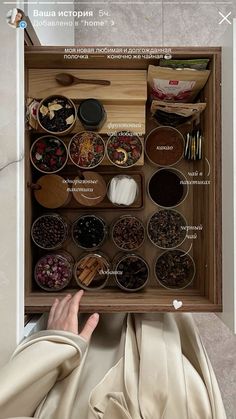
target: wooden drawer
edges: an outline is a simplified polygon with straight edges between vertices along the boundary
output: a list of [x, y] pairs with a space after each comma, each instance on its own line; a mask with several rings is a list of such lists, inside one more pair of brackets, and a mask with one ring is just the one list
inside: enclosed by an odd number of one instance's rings
[[[209, 181], [208, 185], [190, 185], [188, 197], [177, 209], [186, 216], [189, 225], [202, 225], [203, 229], [199, 233], [197, 239], [187, 239], [180, 248], [191, 253], [196, 265], [196, 275], [191, 285], [183, 290], [171, 291], [160, 286], [155, 279], [153, 270], [154, 260], [161, 252], [147, 240], [137, 253], [141, 254], [148, 262], [151, 269], [151, 275], [148, 287], [137, 293], [126, 293], [119, 290], [111, 279], [106, 288], [98, 291], [86, 292], [81, 307], [82, 312], [98, 311], [103, 312], [127, 311], [134, 312], [174, 311], [173, 300], [180, 300], [183, 304], [179, 311], [217, 312], [222, 310], [221, 293], [222, 271], [221, 256], [222, 248], [221, 225], [221, 113], [220, 109], [221, 99], [220, 91], [221, 77], [221, 48], [173, 48], [172, 53], [173, 58], [197, 58], [206, 57], [210, 59], [211, 74], [205, 87], [201, 94], [201, 100], [207, 102], [207, 107], [201, 118], [201, 124], [204, 135], [204, 160], [191, 163], [183, 160], [175, 167], [183, 172], [188, 180], [192, 180], [190, 173], [199, 171], [203, 173], [202, 179]], [[105, 56], [90, 55], [88, 60], [63, 61], [63, 48], [43, 47], [26, 47], [25, 54], [26, 78], [26, 96], [41, 96], [40, 89], [45, 94], [45, 87], [40, 85], [40, 76], [47, 85], [48, 94], [53, 94], [53, 89], [48, 74], [54, 74], [58, 69], [85, 74], [92, 69], [105, 70], [109, 77], [109, 71], [116, 73], [130, 71], [141, 83], [149, 64], [158, 64], [158, 60], [150, 58], [127, 60], [110, 60]], [[61, 296], [68, 292], [73, 292], [78, 288], [72, 281], [72, 288], [59, 293], [47, 293], [40, 290], [36, 285], [33, 278], [33, 270], [35, 262], [41, 253], [31, 242], [30, 233], [32, 221], [39, 215], [48, 211], [38, 205], [32, 196], [31, 190], [28, 186], [38, 174], [32, 170], [29, 157], [30, 146], [36, 134], [26, 131], [25, 140], [26, 157], [25, 162], [25, 224], [26, 228], [25, 233], [25, 303], [27, 312], [42, 312], [48, 310], [55, 296]], [[132, 119], [137, 122], [141, 117], [143, 134], [147, 133], [154, 127], [148, 113], [143, 123], [142, 109], [145, 101], [145, 93], [143, 87], [138, 96], [132, 95], [129, 101], [127, 82], [123, 89], [119, 94], [118, 104], [110, 104], [110, 98], [106, 97], [105, 105], [122, 107], [122, 104], [131, 110]], [[56, 212], [66, 215], [72, 221], [81, 214], [96, 213], [103, 216], [109, 224], [119, 215], [124, 214], [124, 210], [110, 210], [79, 208], [62, 208]], [[146, 223], [151, 213], [158, 209], [148, 198], [144, 185], [144, 205], [133, 214], [139, 217]], [[139, 170], [147, 181], [155, 170], [145, 158], [144, 166], [136, 166], [135, 171]], [[112, 259], [118, 252], [109, 240], [101, 249], [105, 253]], [[70, 241], [65, 248], [77, 259], [82, 252]], [[63, 88], [63, 94], [74, 99], [74, 92]], [[98, 171], [114, 171], [115, 166], [109, 167], [103, 166]], [[132, 214], [132, 209], [126, 211]], [[134, 112], [137, 105], [137, 114]]]

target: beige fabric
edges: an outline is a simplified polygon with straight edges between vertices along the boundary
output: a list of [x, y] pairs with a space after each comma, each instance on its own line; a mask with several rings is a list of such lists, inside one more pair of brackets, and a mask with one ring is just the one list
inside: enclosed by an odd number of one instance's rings
[[[90, 379], [90, 375], [84, 375], [84, 371], [89, 371], [89, 361], [93, 352], [96, 366], [96, 350], [100, 352], [97, 361], [101, 363], [102, 350], [95, 345], [97, 339], [92, 340], [88, 349], [81, 338], [70, 333], [49, 331], [40, 332], [22, 343], [15, 352], [9, 364], [4, 367], [0, 373], [0, 419], [10, 418], [27, 419], [31, 418], [52, 419], [226, 419], [222, 402], [215, 376], [191, 315], [190, 314], [139, 314], [125, 316], [122, 332], [119, 338], [120, 346], [116, 338], [116, 350], [113, 354], [110, 369], [105, 358], [108, 358], [109, 336], [104, 343], [104, 376], [101, 381], [101, 364], [97, 385], [93, 385], [86, 407], [81, 401], [80, 395]], [[96, 367], [92, 373], [96, 377]]]

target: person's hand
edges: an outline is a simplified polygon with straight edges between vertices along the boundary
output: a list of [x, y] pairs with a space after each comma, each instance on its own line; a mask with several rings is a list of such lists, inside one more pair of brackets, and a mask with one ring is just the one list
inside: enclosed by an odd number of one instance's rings
[[59, 330], [71, 332], [78, 335], [78, 334], [87, 341], [91, 338], [91, 336], [97, 325], [99, 320], [99, 315], [96, 313], [90, 316], [87, 321], [83, 329], [79, 334], [78, 327], [78, 315], [80, 302], [83, 295], [84, 291], [81, 290], [73, 296], [69, 294], [60, 301], [56, 298], [52, 306], [50, 311], [48, 320], [47, 329], [55, 330]]

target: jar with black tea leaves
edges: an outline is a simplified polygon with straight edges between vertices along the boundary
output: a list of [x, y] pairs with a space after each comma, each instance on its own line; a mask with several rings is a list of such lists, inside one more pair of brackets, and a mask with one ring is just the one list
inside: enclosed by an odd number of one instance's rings
[[136, 254], [132, 253], [133, 254], [120, 254], [115, 258], [114, 263], [115, 277], [117, 284], [121, 289], [125, 291], [132, 292], [138, 291], [144, 288], [148, 282], [149, 274], [149, 267], [146, 261], [140, 256]]
[[157, 259], [155, 265], [155, 274], [158, 281], [162, 286], [168, 289], [182, 289], [190, 285], [194, 279], [196, 267], [194, 261], [190, 254], [183, 251], [179, 249], [177, 250], [169, 250], [161, 254]]

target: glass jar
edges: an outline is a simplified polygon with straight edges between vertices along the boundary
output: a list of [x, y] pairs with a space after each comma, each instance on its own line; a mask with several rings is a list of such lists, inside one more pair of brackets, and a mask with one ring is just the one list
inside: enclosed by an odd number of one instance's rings
[[[76, 108], [74, 102], [70, 98], [60, 95], [52, 95], [43, 99], [40, 103], [37, 109], [37, 120], [41, 128], [48, 133], [62, 136], [68, 134], [72, 130], [75, 125], [76, 121]], [[50, 117], [53, 116], [53, 118]]]
[[156, 166], [164, 167], [168, 167], [172, 166], [176, 164], [183, 158], [184, 150], [184, 138], [182, 133], [175, 128], [170, 126], [159, 126], [150, 131], [146, 138], [145, 145], [145, 153], [147, 157], [152, 164]]
[[122, 253], [118, 254], [114, 260], [114, 264], [115, 278], [118, 286], [123, 290], [129, 292], [135, 292], [140, 290], [144, 288], [148, 282], [149, 276], [149, 267], [146, 261], [142, 257], [137, 254], [131, 253], [133, 254], [126, 254]]
[[46, 291], [51, 291], [55, 292], [60, 291], [66, 287], [70, 282], [72, 278], [74, 261], [73, 257], [65, 250], [60, 251], [48, 254], [40, 258], [36, 264], [34, 271], [34, 276], [35, 280], [39, 287]]
[[149, 197], [154, 204], [167, 209], [175, 207], [179, 205], [186, 199], [189, 189], [188, 183], [186, 178], [183, 173], [176, 169], [170, 168], [163, 168], [156, 171], [151, 177], [148, 182], [147, 189]]
[[74, 165], [78, 167], [83, 170], [86, 169], [91, 169], [95, 168], [101, 164], [105, 156], [105, 143], [102, 137], [98, 133], [91, 131], [83, 131], [79, 132], [72, 137], [69, 143], [68, 150], [69, 156]]
[[33, 223], [31, 229], [31, 236], [34, 243], [39, 247], [45, 250], [54, 250], [60, 248], [67, 239], [69, 231], [69, 224], [66, 219], [58, 214], [55, 213], [51, 214], [45, 214], [37, 218]]
[[115, 134], [112, 134], [108, 139], [106, 143], [106, 154], [109, 161], [114, 165], [122, 169], [133, 167], [139, 161], [142, 156], [143, 152], [143, 143], [139, 137], [136, 133], [124, 131], [120, 131]]
[[47, 174], [51, 174], [56, 173], [60, 171], [64, 168], [67, 163], [68, 159], [68, 152], [67, 148], [65, 144], [61, 139], [54, 136], [48, 136], [43, 136], [34, 141], [31, 147], [30, 152], [30, 156], [31, 162], [36, 169], [41, 172]]
[[160, 210], [152, 214], [147, 223], [147, 234], [150, 241], [156, 246], [161, 249], [173, 249], [181, 245], [185, 241], [187, 233], [187, 222], [184, 216], [179, 212], [175, 210], [171, 209], [160, 209]]
[[114, 243], [120, 250], [125, 251], [134, 251], [141, 247], [144, 242], [145, 238], [145, 228], [141, 220], [134, 216], [130, 215], [120, 216], [117, 220], [115, 220], [112, 226], [111, 233], [112, 239]]
[[72, 237], [75, 244], [79, 247], [86, 250], [95, 250], [102, 246], [106, 238], [107, 234], [107, 226], [105, 221], [100, 217], [90, 214], [92, 215], [84, 215], [75, 220], [72, 226]]
[[108, 280], [110, 272], [110, 263], [108, 259], [104, 254], [95, 252], [97, 253], [84, 253], [80, 258], [75, 264], [74, 269], [74, 275], [75, 279], [80, 287], [86, 290], [90, 290], [91, 291], [104, 288]]
[[195, 263], [191, 255], [182, 250], [176, 249], [178, 250], [169, 250], [159, 255], [156, 261], [154, 270], [155, 276], [160, 285], [165, 288], [173, 290], [177, 290], [185, 288], [191, 284], [194, 278], [196, 270]]

